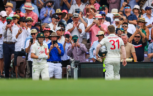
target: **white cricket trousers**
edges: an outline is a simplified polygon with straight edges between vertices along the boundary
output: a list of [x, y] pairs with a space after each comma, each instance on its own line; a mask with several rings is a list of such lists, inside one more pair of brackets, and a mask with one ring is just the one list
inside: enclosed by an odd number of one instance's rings
[[62, 64], [61, 63], [57, 63], [47, 62], [48, 66], [49, 66], [48, 69], [49, 73], [49, 77], [52, 78], [53, 76], [57, 79], [62, 79]]
[[120, 58], [106, 58], [104, 62], [105, 62], [105, 70], [106, 68], [105, 76], [105, 80], [120, 80], [120, 72], [119, 74], [120, 70]]
[[49, 80], [50, 78], [49, 77], [48, 68], [48, 64], [36, 64], [38, 65], [34, 64], [33, 63], [32, 72], [32, 79], [35, 80], [39, 80], [40, 75], [41, 73], [42, 80]]

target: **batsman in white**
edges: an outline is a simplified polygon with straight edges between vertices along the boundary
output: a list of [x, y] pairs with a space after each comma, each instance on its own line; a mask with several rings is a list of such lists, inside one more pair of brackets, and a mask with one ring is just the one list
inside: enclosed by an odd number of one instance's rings
[[37, 42], [32, 45], [31, 58], [33, 58], [32, 73], [32, 79], [35, 80], [39, 80], [40, 75], [41, 73], [42, 80], [49, 80], [49, 76], [48, 69], [47, 59], [49, 58], [49, 52], [47, 44], [43, 43], [45, 37], [43, 33], [39, 33], [37, 36], [38, 42]]
[[105, 67], [106, 70], [105, 75], [105, 79], [107, 80], [111, 80], [115, 79], [116, 80], [120, 80], [120, 73], [119, 75], [120, 67], [120, 50], [121, 50], [123, 54], [122, 53], [123, 57], [122, 55], [123, 59], [123, 63], [122, 61], [123, 66], [126, 66], [127, 62], [126, 61], [126, 53], [125, 49], [124, 44], [121, 38], [116, 35], [115, 34], [115, 27], [113, 25], [109, 25], [111, 26], [108, 26], [108, 32], [109, 36], [104, 38], [100, 43], [101, 44], [98, 44], [96, 52], [96, 57], [98, 60], [98, 53], [100, 48], [104, 45], [107, 47], [107, 52], [106, 57], [104, 63], [106, 64]]

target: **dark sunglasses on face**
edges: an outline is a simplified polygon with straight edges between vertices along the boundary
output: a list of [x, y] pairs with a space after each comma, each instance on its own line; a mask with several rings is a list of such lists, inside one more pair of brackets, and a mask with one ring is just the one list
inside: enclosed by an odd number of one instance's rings
[[123, 25], [122, 27], [127, 27], [127, 25]]
[[9, 7], [4, 7], [7, 8]]
[[35, 35], [37, 33], [31, 33], [31, 35]]
[[13, 18], [13, 20], [16, 20], [18, 18]]
[[136, 38], [140, 38], [140, 36], [135, 36]]

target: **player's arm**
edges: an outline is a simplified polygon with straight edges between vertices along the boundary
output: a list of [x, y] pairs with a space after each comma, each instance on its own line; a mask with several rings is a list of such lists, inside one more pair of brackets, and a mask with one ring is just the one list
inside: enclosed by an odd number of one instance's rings
[[36, 59], [38, 59], [38, 55], [37, 57], [34, 53], [31, 53], [31, 58]]
[[125, 66], [127, 65], [126, 58], [126, 51], [124, 45], [122, 45], [121, 48], [122, 56], [123, 60], [122, 65]]
[[100, 48], [102, 45], [100, 44], [98, 44], [96, 50], [96, 59], [98, 59], [98, 55]]

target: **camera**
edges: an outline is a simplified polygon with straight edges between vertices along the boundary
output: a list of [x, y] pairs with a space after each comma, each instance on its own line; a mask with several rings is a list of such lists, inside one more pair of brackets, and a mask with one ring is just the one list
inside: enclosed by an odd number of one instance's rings
[[53, 41], [53, 44], [56, 44], [57, 42], [58, 41]]

